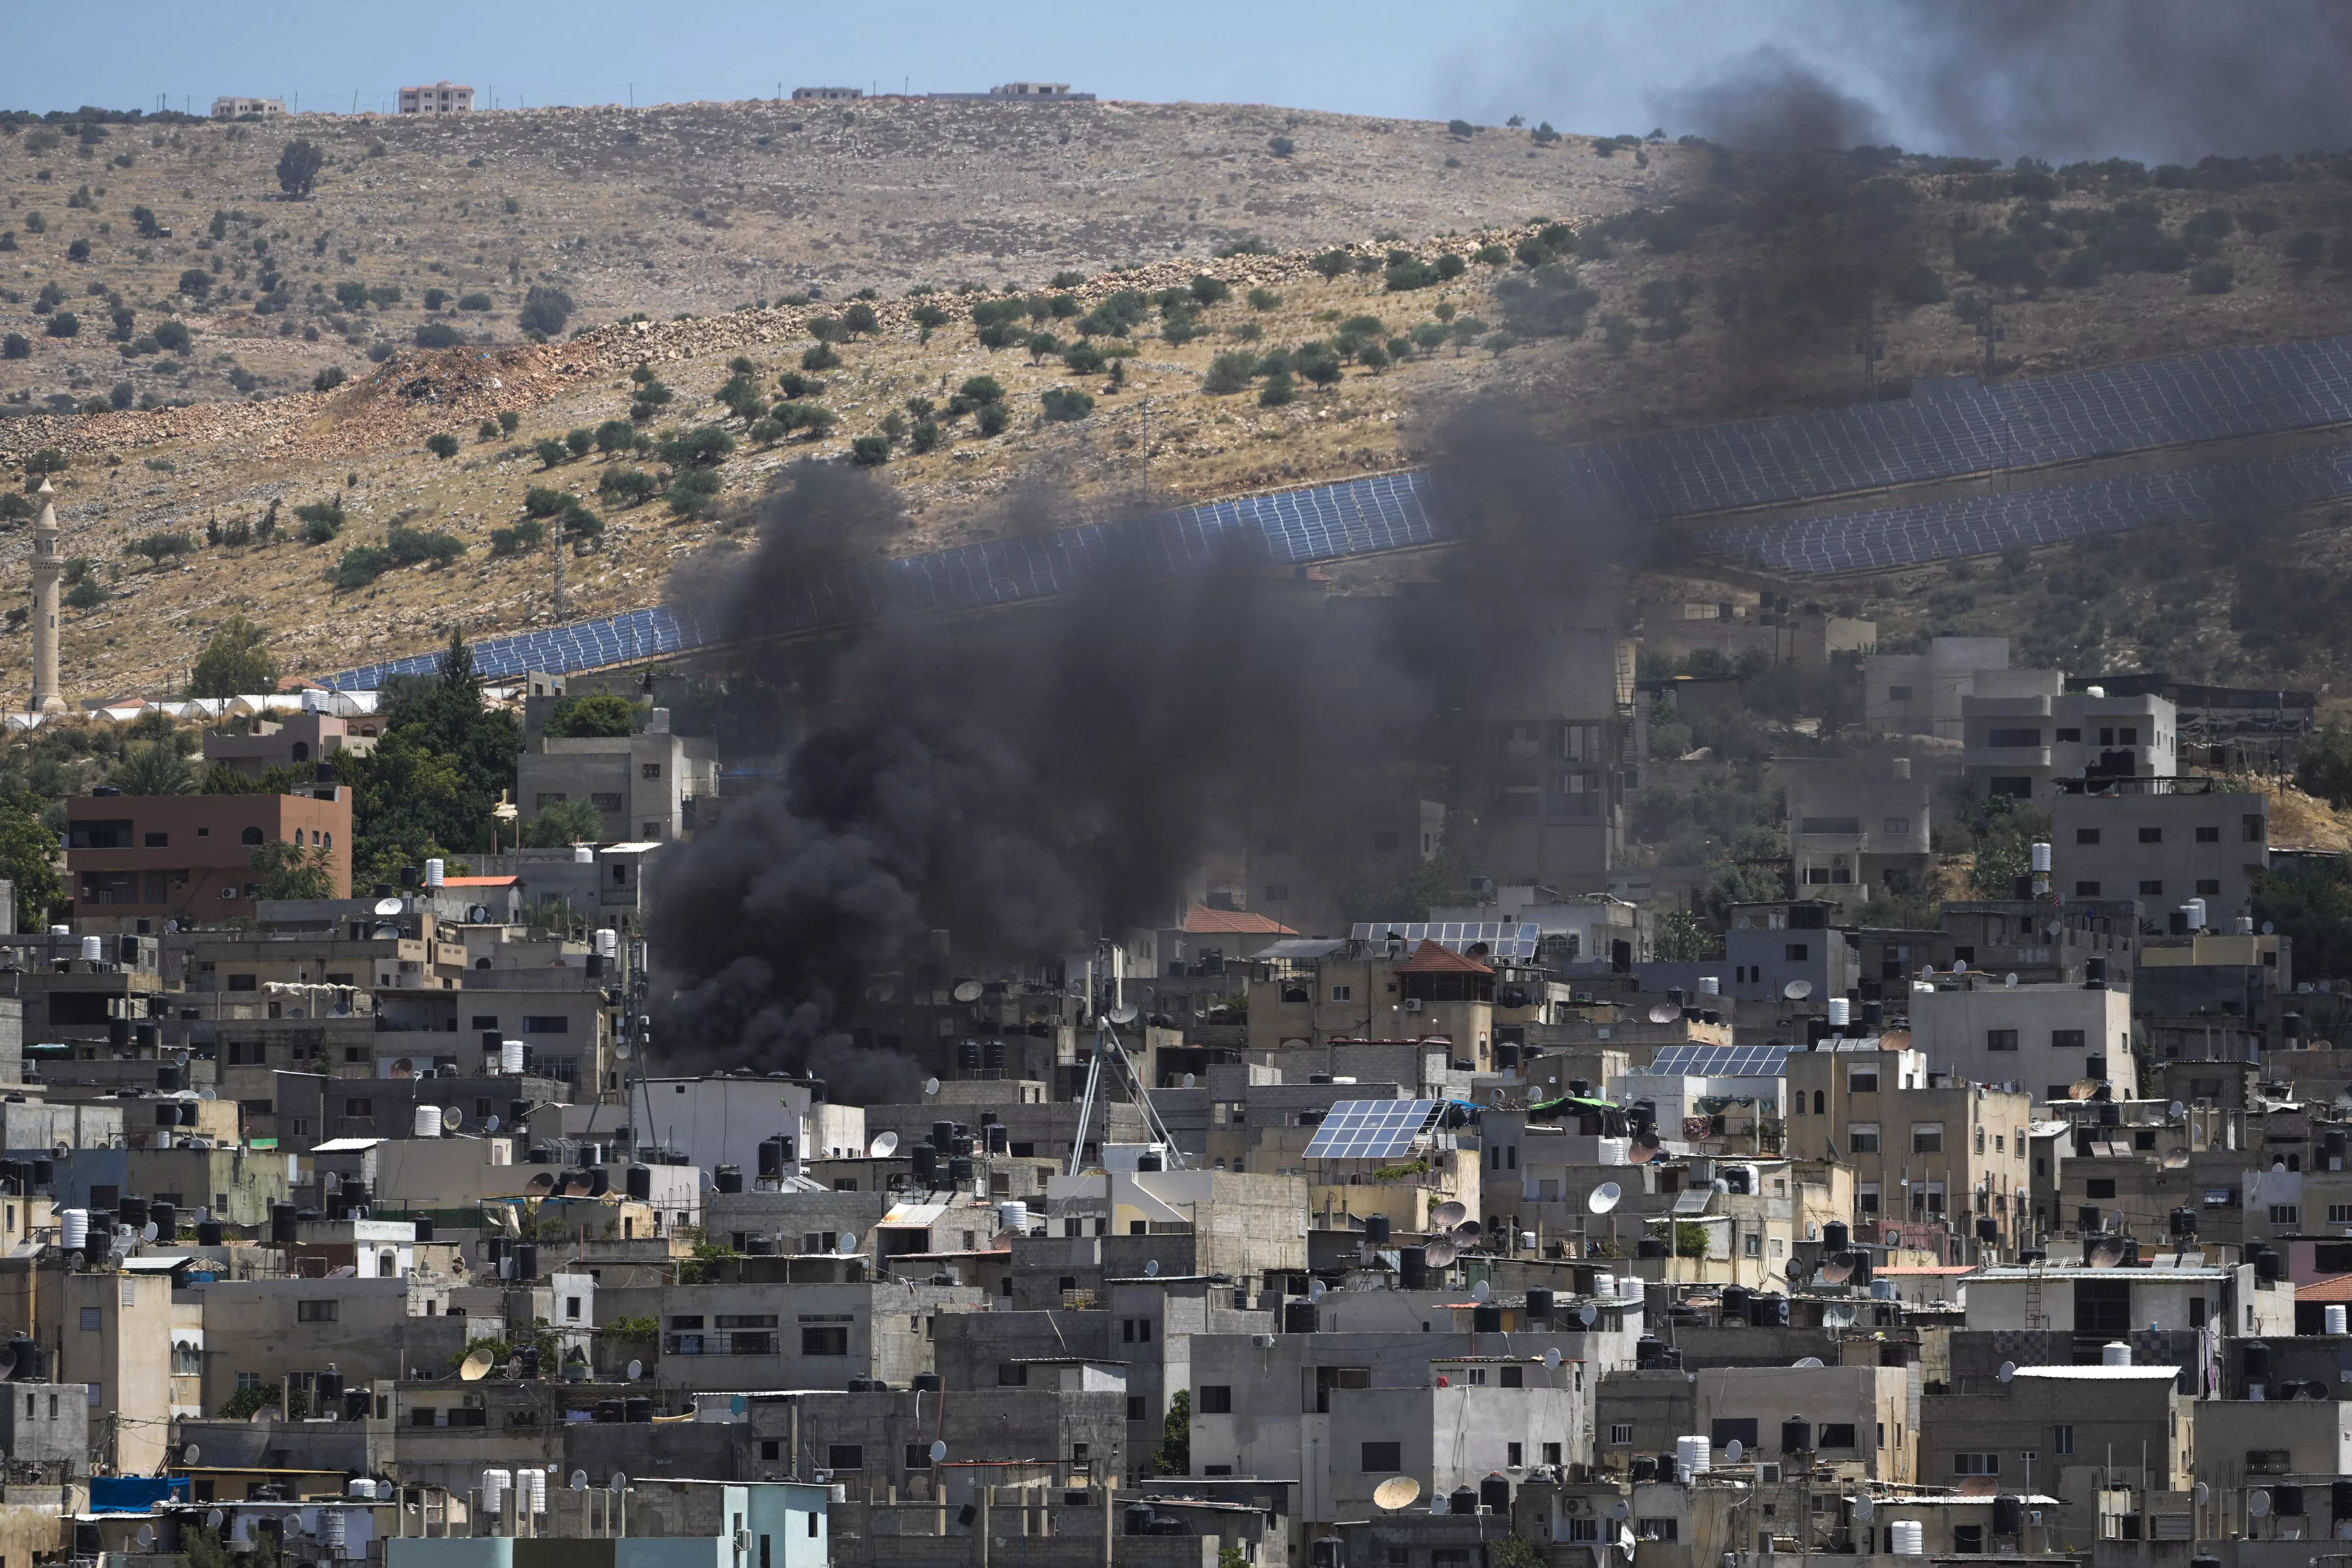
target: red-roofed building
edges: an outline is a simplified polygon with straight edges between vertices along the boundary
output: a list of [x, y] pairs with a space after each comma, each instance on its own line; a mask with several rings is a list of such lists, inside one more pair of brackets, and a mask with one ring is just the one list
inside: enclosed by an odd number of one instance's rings
[[1297, 932], [1269, 916], [1246, 911], [1216, 909], [1196, 902], [1188, 911], [1181, 929], [1189, 936], [1230, 935], [1262, 936], [1270, 938], [1297, 936]]
[[[1409, 1040], [1441, 1035], [1451, 1041], [1454, 1065], [1481, 1071], [1491, 1069], [1496, 971], [1486, 964], [1426, 939], [1412, 953], [1391, 956], [1385, 945], [1343, 942], [1300, 943], [1307, 951], [1294, 959], [1268, 966], [1269, 977], [1251, 980], [1248, 1046], [1253, 1051], [1307, 1045], [1322, 1047], [1335, 1040]], [[1420, 1092], [1430, 1085], [1408, 1085], [1408, 1092]]]

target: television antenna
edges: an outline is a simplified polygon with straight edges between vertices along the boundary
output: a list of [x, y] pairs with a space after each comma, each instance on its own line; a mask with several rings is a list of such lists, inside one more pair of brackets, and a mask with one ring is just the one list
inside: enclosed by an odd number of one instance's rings
[[1113, 1079], [1143, 1114], [1149, 1135], [1162, 1145], [1167, 1169], [1184, 1169], [1183, 1153], [1153, 1104], [1149, 1089], [1118, 1037], [1118, 1028], [1134, 1022], [1140, 1011], [1134, 1003], [1122, 1002], [1097, 1015], [1097, 1042], [1091, 1054], [1066, 1175], [1074, 1176], [1080, 1173], [1087, 1137], [1099, 1101], [1104, 1107], [1106, 1142], [1108, 1134], [1108, 1096]]

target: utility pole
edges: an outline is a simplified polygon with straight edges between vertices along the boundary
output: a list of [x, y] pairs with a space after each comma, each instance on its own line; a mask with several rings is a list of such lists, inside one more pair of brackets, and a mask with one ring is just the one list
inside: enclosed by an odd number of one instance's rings
[[565, 537], [562, 516], [559, 514], [555, 520], [553, 532], [554, 550], [554, 610], [557, 620], [561, 621], [564, 614], [563, 582], [563, 561]]
[[1993, 306], [1988, 301], [1977, 324], [1977, 332], [1984, 345], [1984, 361], [1981, 377], [1984, 383], [1990, 386], [1996, 376], [1996, 345], [2006, 339], [2005, 329], [1998, 324]]
[[1873, 310], [1867, 313], [1857, 335], [1855, 350], [1863, 361], [1863, 386], [1866, 400], [1874, 400], [1877, 391], [1878, 365], [1885, 357], [1885, 333]]

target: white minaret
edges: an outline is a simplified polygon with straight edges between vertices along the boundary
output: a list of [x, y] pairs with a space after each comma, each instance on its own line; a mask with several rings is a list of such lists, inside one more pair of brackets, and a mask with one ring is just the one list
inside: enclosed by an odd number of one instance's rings
[[54, 508], [53, 489], [46, 476], [37, 492], [41, 505], [35, 528], [31, 564], [33, 589], [34, 686], [29, 711], [63, 713], [67, 707], [61, 695], [58, 667], [59, 580], [62, 566], [58, 554], [58, 528]]

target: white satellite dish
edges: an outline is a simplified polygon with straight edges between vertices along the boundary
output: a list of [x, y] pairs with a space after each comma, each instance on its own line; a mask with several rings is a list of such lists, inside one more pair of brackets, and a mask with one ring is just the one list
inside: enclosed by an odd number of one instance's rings
[[1376, 1505], [1386, 1511], [1393, 1511], [1408, 1506], [1420, 1496], [1420, 1483], [1414, 1478], [1401, 1476], [1383, 1480], [1374, 1490], [1373, 1499]]
[[849, 1257], [856, 1255], [858, 1251], [858, 1237], [856, 1233], [845, 1230], [837, 1238], [837, 1256]]
[[2210, 1500], [2210, 1488], [2205, 1481], [2197, 1481], [2192, 1488], [2193, 1502], [2201, 1507]]
[[899, 1145], [899, 1134], [894, 1131], [886, 1131], [875, 1136], [869, 1146], [869, 1158], [887, 1158], [895, 1154]]
[[137, 1529], [135, 1535], [136, 1542], [142, 1551], [152, 1550], [156, 1541], [156, 1533], [152, 1524], [142, 1523]]
[[1825, 1364], [1820, 1357], [1806, 1356], [1793, 1363], [1792, 1369], [1816, 1369], [1821, 1368]]
[[493, 1113], [486, 1119], [484, 1124], [484, 1132], [490, 1134], [497, 1134], [502, 1126], [502, 1118]]
[[1800, 978], [1789, 981], [1781, 988], [1784, 998], [1791, 1000], [1804, 1000], [1811, 997], [1813, 988], [1811, 981]]
[[1471, 1295], [1474, 1301], [1484, 1303], [1491, 1294], [1491, 1288], [1487, 1281], [1482, 1280], [1473, 1284], [1471, 1291]]
[[[1146, 1261], [1144, 1270], [1146, 1277], [1156, 1278], [1160, 1270], [1159, 1260], [1153, 1259]], [[1319, 1282], [1318, 1294], [1313, 1299], [1319, 1299]]]
[[1545, 1364], [1548, 1369], [1556, 1370], [1561, 1362], [1562, 1358], [1557, 1347], [1547, 1348], [1544, 1356]]
[[628, 1381], [634, 1382], [639, 1380], [643, 1375], [644, 1367], [641, 1360], [634, 1359], [628, 1363], [625, 1372], [625, 1376]]
[[142, 1241], [152, 1241], [164, 1233], [156, 1228], [154, 1220], [151, 1220], [139, 1228], [139, 1239]]
[[401, 899], [394, 897], [385, 897], [375, 902], [373, 905], [373, 913], [378, 915], [394, 915], [403, 912], [404, 906]]
[[585, 1492], [589, 1484], [588, 1473], [583, 1469], [575, 1469], [569, 1476], [569, 1489], [575, 1492]]
[[1630, 1510], [1626, 1501], [1621, 1498], [1612, 1503], [1609, 1515], [1613, 1519], [1622, 1520], [1629, 1517]]
[[1875, 1500], [1873, 1496], [1865, 1492], [1856, 1496], [1853, 1500], [1853, 1514], [1856, 1519], [1865, 1521], [1871, 1518], [1874, 1512]]
[[936, 1077], [927, 1078], [924, 1082], [922, 1092], [927, 1097], [938, 1094], [941, 1083]]
[[1745, 1447], [1739, 1439], [1734, 1438], [1727, 1443], [1724, 1453], [1727, 1463], [1735, 1465], [1739, 1462], [1745, 1452]]
[[1598, 1315], [1597, 1309], [1593, 1304], [1588, 1302], [1580, 1307], [1577, 1316], [1580, 1324], [1588, 1328], [1591, 1327], [1597, 1320]]
[[220, 1508], [214, 1508], [207, 1511], [205, 1521], [208, 1528], [217, 1531], [225, 1521], [226, 1515]]
[[2015, 1362], [2004, 1362], [2000, 1368], [1998, 1374], [1999, 1380], [2005, 1384], [2012, 1381], [2018, 1369]]
[[1622, 1189], [1615, 1182], [1604, 1182], [1589, 1193], [1586, 1203], [1589, 1212], [1597, 1216], [1610, 1214], [1622, 1199]]
[[1106, 1016], [1112, 1024], [1118, 1025], [1130, 1023], [1140, 1014], [1136, 1003], [1123, 1002], [1109, 1010]]
[[944, 1460], [948, 1451], [948, 1446], [943, 1439], [935, 1439], [929, 1446], [928, 1452], [931, 1462], [935, 1465]]
[[462, 1111], [454, 1104], [444, 1108], [441, 1113], [441, 1119], [445, 1132], [455, 1133], [462, 1127], [464, 1118]]
[[1649, 1009], [1648, 1020], [1655, 1024], [1670, 1023], [1680, 1019], [1681, 1011], [1669, 1002], [1658, 1002]]
[[2268, 1515], [2272, 1510], [2272, 1497], [2267, 1490], [2254, 1490], [2249, 1493], [2246, 1505], [2248, 1514], [2254, 1518], [2261, 1518]]
[[1188, 1089], [1195, 1087], [1196, 1080], [1194, 1073], [1187, 1072], [1181, 1077], [1181, 1087]]
[[2003, 986], [2008, 988], [2015, 988], [2021, 983], [2018, 975], [2014, 972], [2006, 972], [2003, 977]]
[[2182, 1103], [2176, 1100], [2171, 1102], [2168, 1106], [2168, 1114], [2169, 1118], [2176, 1121], [2185, 1118], [2186, 1109]]
[[2262, 934], [2265, 936], [2274, 935], [2275, 931], [2275, 922], [2266, 920], [2262, 925]]
[[626, 1061], [635, 1054], [635, 1045], [627, 1036], [623, 1036], [615, 1040], [614, 1049], [616, 1059]]
[[202, 1456], [201, 1446], [192, 1444], [185, 1447], [183, 1453], [183, 1464], [192, 1466], [199, 1463]]
[[1322, 1281], [1316, 1280], [1310, 1281], [1307, 1294], [1310, 1303], [1319, 1302], [1327, 1292], [1327, 1288]]
[[1967, 973], [1969, 967], [1966, 960], [1956, 960], [1953, 967], [1952, 973], [1956, 975]]
[[616, 1470], [612, 1475], [608, 1482], [608, 1490], [616, 1494], [624, 1492], [628, 1489], [629, 1479], [624, 1472]]
[[968, 979], [954, 987], [951, 993], [954, 1000], [959, 1003], [969, 1003], [979, 1000], [985, 989], [982, 981]]

